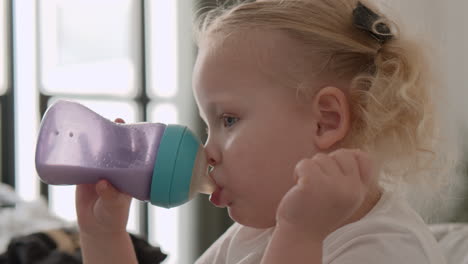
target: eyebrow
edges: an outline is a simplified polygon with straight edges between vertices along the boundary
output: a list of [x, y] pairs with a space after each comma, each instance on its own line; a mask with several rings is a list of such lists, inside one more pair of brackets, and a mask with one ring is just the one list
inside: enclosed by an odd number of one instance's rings
[[[206, 113], [201, 106], [202, 106], [202, 105], [199, 100], [196, 100], [196, 104], [198, 109], [198, 114], [199, 116], [202, 120], [203, 121], [207, 124], [207, 116], [205, 115]], [[210, 107], [211, 103], [208, 103], [207, 109], [206, 110], [210, 111], [212, 107], [211, 105]]]
[[206, 110], [203, 114], [200, 110], [199, 113], [199, 114], [203, 121], [207, 124], [208, 124], [207, 120], [208, 121], [212, 115], [216, 115], [215, 113], [218, 111], [219, 105], [223, 104], [227, 104], [227, 105], [231, 104], [232, 100], [232, 99], [228, 97], [226, 98], [219, 98], [216, 100], [211, 101], [206, 104]]
[[208, 125], [208, 119], [210, 118], [208, 118], [211, 112], [213, 112], [215, 107], [214, 108], [213, 103], [208, 103], [207, 108], [205, 112], [199, 110], [199, 115], [202, 120]]

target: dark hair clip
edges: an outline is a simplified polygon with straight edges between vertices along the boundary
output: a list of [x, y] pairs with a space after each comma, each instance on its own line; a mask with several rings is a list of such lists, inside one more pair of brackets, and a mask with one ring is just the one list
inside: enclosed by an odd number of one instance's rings
[[393, 35], [388, 25], [382, 22], [376, 24], [374, 23], [378, 20], [382, 18], [360, 2], [358, 2], [357, 7], [353, 11], [353, 23], [357, 28], [365, 31], [371, 34], [371, 36], [382, 44], [392, 39]]

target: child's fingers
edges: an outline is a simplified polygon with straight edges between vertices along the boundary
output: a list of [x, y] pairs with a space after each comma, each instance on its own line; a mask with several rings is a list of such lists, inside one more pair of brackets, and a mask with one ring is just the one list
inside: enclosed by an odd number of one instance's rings
[[125, 121], [124, 120], [120, 118], [116, 118], [114, 121], [114, 122], [119, 123], [125, 123]]
[[318, 175], [323, 175], [323, 171], [322, 169], [315, 160], [309, 159], [303, 159], [297, 163], [294, 173], [297, 184], [300, 185], [304, 186], [309, 184], [312, 180], [311, 178]]
[[76, 197], [77, 206], [83, 206], [85, 207], [94, 203], [97, 198], [97, 195], [94, 184], [80, 184], [76, 186], [75, 198]]
[[355, 157], [355, 154], [353, 150], [344, 149], [340, 149], [330, 154], [331, 157], [336, 160], [343, 174], [346, 174], [359, 175], [360, 171], [359, 170], [359, 166]]
[[356, 158], [360, 173], [362, 182], [366, 184], [367, 184], [371, 181], [374, 176], [374, 166], [373, 161], [369, 155], [368, 153], [361, 151], [357, 150], [354, 154], [355, 158]]
[[321, 169], [321, 171], [327, 175], [339, 176], [344, 174], [341, 169], [337, 161], [328, 155], [322, 153], [318, 153], [311, 159], [316, 162]]
[[96, 185], [96, 191], [100, 197], [102, 201], [106, 207], [118, 207], [122, 206], [122, 202], [127, 203], [129, 203], [131, 198], [129, 196], [118, 191], [107, 181], [105, 180], [100, 180]]

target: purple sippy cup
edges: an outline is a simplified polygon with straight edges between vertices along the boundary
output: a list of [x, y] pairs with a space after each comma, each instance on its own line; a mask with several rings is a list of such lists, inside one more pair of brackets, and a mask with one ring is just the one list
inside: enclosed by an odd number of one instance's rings
[[180, 205], [190, 200], [198, 193], [211, 194], [216, 187], [208, 175], [208, 164], [203, 147], [197, 137], [186, 126], [154, 123], [119, 124], [106, 119], [84, 106], [74, 102], [61, 100], [52, 105], [46, 112], [42, 120], [37, 143], [35, 160], [37, 173], [43, 182], [53, 185], [65, 185], [95, 183], [101, 179], [106, 179], [119, 190], [143, 201], [149, 201], [154, 205], [170, 208]]

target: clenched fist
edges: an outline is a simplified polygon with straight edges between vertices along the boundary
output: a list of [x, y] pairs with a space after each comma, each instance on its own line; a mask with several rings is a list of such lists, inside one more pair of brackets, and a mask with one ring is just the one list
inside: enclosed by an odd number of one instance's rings
[[[126, 228], [131, 201], [131, 197], [128, 195], [120, 192], [113, 187], [110, 183], [105, 180], [101, 180], [95, 184], [81, 184], [76, 187], [76, 204], [77, 218], [80, 229], [81, 235], [102, 236], [114, 235], [116, 233], [126, 233]], [[114, 121], [120, 123], [125, 123], [122, 119], [119, 118]]]
[[300, 160], [295, 169], [296, 184], [285, 195], [281, 201], [277, 211], [277, 224], [282, 225], [315, 239], [325, 239], [326, 236], [340, 227], [359, 209], [370, 192], [372, 179], [376, 178], [375, 166], [367, 153], [358, 150], [340, 149], [329, 154], [320, 153], [309, 159]]

